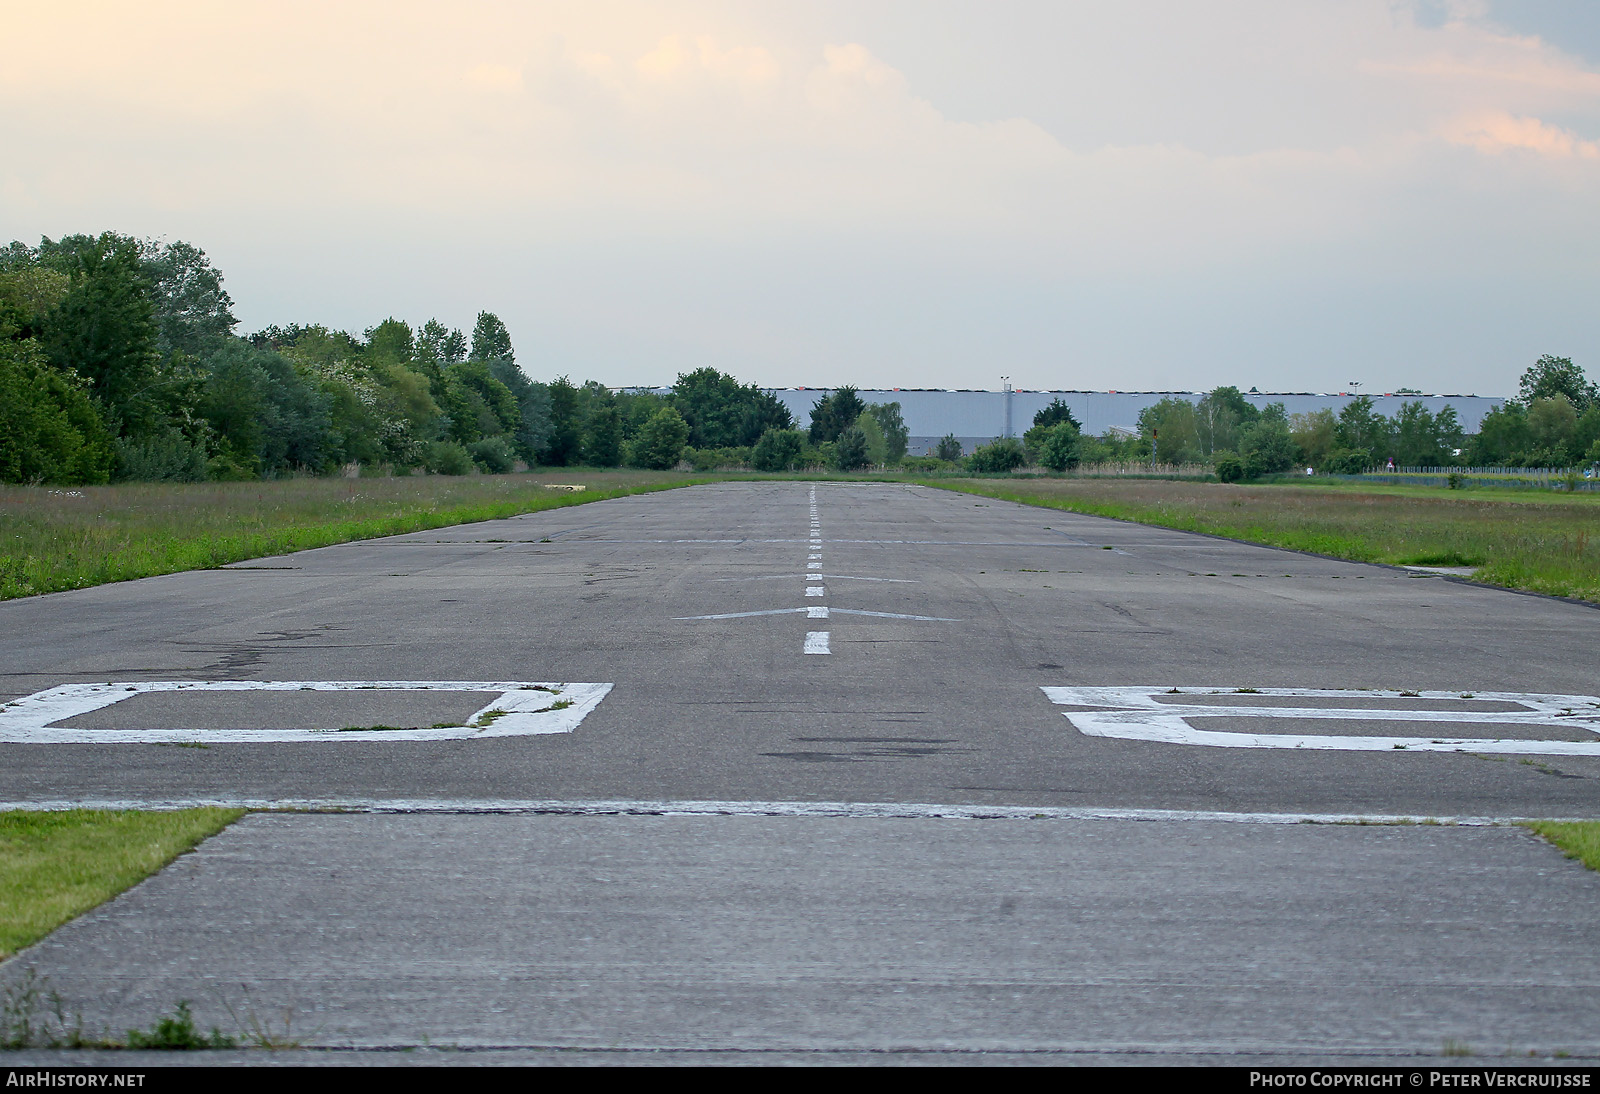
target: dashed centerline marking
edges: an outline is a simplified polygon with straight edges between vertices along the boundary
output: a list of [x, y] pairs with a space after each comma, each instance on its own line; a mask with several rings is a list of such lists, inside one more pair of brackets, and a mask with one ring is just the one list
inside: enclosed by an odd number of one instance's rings
[[809, 631], [806, 636], [804, 648], [804, 654], [819, 654], [826, 655], [831, 653], [829, 632], [823, 631]]

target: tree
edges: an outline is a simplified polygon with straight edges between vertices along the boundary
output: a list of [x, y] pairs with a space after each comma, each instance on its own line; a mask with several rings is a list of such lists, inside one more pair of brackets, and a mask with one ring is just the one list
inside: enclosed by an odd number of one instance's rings
[[474, 325], [471, 346], [471, 359], [481, 361], [500, 360], [515, 361], [514, 351], [508, 329], [495, 314], [487, 312], [480, 312]]
[[580, 411], [578, 390], [565, 375], [547, 385], [551, 424], [548, 444], [541, 461], [557, 466], [575, 465], [580, 459], [583, 428]]
[[1381, 457], [1392, 453], [1393, 422], [1375, 410], [1371, 397], [1363, 395], [1351, 401], [1340, 412], [1335, 430], [1338, 447], [1354, 450], [1366, 450]]
[[1596, 385], [1588, 380], [1583, 369], [1567, 358], [1544, 355], [1522, 375], [1519, 387], [1519, 402], [1528, 409], [1536, 400], [1563, 394], [1580, 414], [1596, 401], [1597, 393]]
[[1394, 450], [1397, 463], [1402, 466], [1441, 466], [1455, 462], [1454, 450], [1461, 443], [1461, 432], [1454, 408], [1446, 407], [1437, 416], [1428, 411], [1422, 402], [1408, 401], [1402, 404], [1394, 424]]
[[1168, 396], [1141, 410], [1137, 423], [1141, 436], [1150, 443], [1156, 459], [1171, 464], [1190, 462], [1204, 454], [1197, 430], [1196, 411], [1195, 405], [1186, 400]]
[[465, 354], [465, 338], [461, 331], [450, 329], [436, 319], [430, 319], [423, 326], [417, 336], [416, 354], [419, 361], [427, 361], [439, 366], [448, 365], [461, 361]]
[[1526, 409], [1516, 402], [1508, 402], [1489, 411], [1480, 423], [1478, 433], [1473, 436], [1468, 449], [1471, 463], [1476, 466], [1510, 466], [1520, 461], [1520, 454], [1532, 445]]
[[415, 358], [415, 338], [412, 330], [407, 323], [391, 317], [364, 332], [366, 340], [365, 355], [368, 364], [375, 369], [394, 364], [411, 365]]
[[614, 467], [621, 463], [623, 436], [621, 414], [614, 402], [596, 406], [589, 415], [583, 443], [583, 459], [587, 465], [595, 467]]
[[1298, 462], [1300, 454], [1291, 437], [1284, 405], [1280, 403], [1274, 403], [1262, 409], [1256, 420], [1240, 431], [1240, 454], [1244, 461], [1246, 472], [1250, 477], [1281, 472]]
[[881, 404], [869, 404], [868, 409], [880, 428], [885, 441], [886, 451], [884, 462], [887, 466], [897, 466], [905, 456], [908, 445], [909, 431], [904, 421], [901, 406], [898, 401]]
[[1293, 415], [1290, 419], [1290, 430], [1292, 438], [1301, 451], [1306, 461], [1313, 467], [1322, 468], [1328, 456], [1336, 446], [1336, 430], [1337, 420], [1331, 409], [1325, 408], [1316, 411]]
[[[1199, 451], [1208, 458], [1218, 451], [1237, 450], [1241, 431], [1256, 421], [1260, 413], [1235, 386], [1220, 386], [1202, 398], [1195, 408], [1194, 420]], [[1169, 462], [1177, 462], [1174, 458], [1163, 453], [1163, 458]]]
[[1528, 429], [1534, 446], [1546, 450], [1553, 457], [1539, 462], [1552, 466], [1569, 466], [1583, 451], [1574, 444], [1579, 416], [1568, 396], [1561, 392], [1552, 396], [1536, 399], [1528, 406], [1527, 415]]
[[165, 423], [153, 390], [157, 382], [157, 330], [148, 282], [141, 267], [139, 253], [132, 241], [107, 233], [71, 254], [71, 287], [46, 321], [42, 343], [53, 364], [85, 378], [113, 433], [142, 434], [159, 431]]
[[688, 426], [680, 413], [672, 406], [661, 406], [637, 433], [631, 446], [631, 463], [638, 467], [657, 470], [667, 470], [677, 465], [682, 456], [688, 437]]
[[785, 431], [795, 429], [794, 417], [788, 408], [773, 392], [758, 389], [752, 384], [744, 389], [744, 405], [740, 431], [740, 445], [752, 445], [769, 430]]
[[[1079, 448], [1080, 431], [1074, 421], [1064, 419], [1044, 428], [1043, 435], [1037, 438], [1039, 464], [1053, 471], [1063, 472], [1076, 466], [1080, 461]], [[1038, 427], [1028, 433], [1033, 434]]]
[[854, 428], [862, 433], [866, 443], [867, 465], [875, 467], [885, 466], [888, 460], [888, 447], [883, 431], [876, 418], [869, 410], [859, 417]]
[[835, 443], [833, 462], [836, 469], [842, 471], [850, 471], [864, 469], [870, 464], [870, 457], [867, 438], [860, 428], [853, 426], [840, 433]]
[[735, 378], [710, 367], [705, 367], [678, 376], [673, 387], [673, 403], [689, 426], [689, 445], [698, 448], [728, 447], [740, 444], [745, 407], [744, 391]]
[[952, 434], [946, 434], [938, 443], [935, 449], [936, 458], [951, 462], [959, 461], [963, 456], [963, 450], [961, 442]]
[[111, 438], [82, 388], [81, 380], [53, 368], [35, 339], [0, 339], [0, 481], [15, 483], [46, 482], [67, 485], [108, 482], [113, 460]]
[[843, 432], [853, 425], [867, 407], [853, 387], [845, 386], [818, 400], [811, 412], [810, 439], [813, 445], [836, 441]]
[[758, 471], [773, 472], [797, 469], [803, 460], [804, 436], [796, 429], [768, 429], [760, 437], [751, 454], [751, 465]]
[[1048, 405], [1036, 412], [1032, 422], [1032, 428], [1049, 427], [1065, 422], [1071, 424], [1080, 434], [1083, 426], [1074, 416], [1069, 405], [1058, 396]]
[[232, 299], [222, 286], [222, 275], [213, 266], [203, 250], [182, 240], [162, 246], [149, 242], [140, 245], [142, 266], [151, 286], [152, 301], [158, 332], [158, 349], [165, 358], [177, 352], [198, 358], [208, 341], [231, 336], [239, 320], [231, 313]]
[[547, 388], [533, 383], [511, 359], [495, 358], [485, 362], [490, 374], [510, 391], [518, 404], [519, 416], [518, 426], [512, 431], [515, 450], [530, 466], [538, 462], [539, 456], [548, 448], [551, 432], [551, 403]]

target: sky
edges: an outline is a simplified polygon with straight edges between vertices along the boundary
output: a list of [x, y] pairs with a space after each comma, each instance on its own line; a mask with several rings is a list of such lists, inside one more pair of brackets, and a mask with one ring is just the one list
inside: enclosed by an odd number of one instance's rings
[[766, 386], [914, 387], [1199, 390], [1226, 383], [1282, 391], [1396, 390], [1511, 395], [1523, 370], [1543, 353], [1568, 357], [1600, 376], [1600, 4], [1590, 0], [930, 0], [415, 2], [0, 2], [0, 240], [108, 230], [200, 245], [223, 272], [244, 332], [299, 321], [360, 332], [389, 316], [469, 328], [480, 309], [503, 318], [529, 375], [654, 385], [706, 364]]

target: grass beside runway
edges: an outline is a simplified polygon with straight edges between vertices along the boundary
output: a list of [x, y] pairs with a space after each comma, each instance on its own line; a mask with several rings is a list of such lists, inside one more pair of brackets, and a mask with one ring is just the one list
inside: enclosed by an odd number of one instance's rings
[[243, 809], [201, 808], [166, 812], [76, 810], [44, 812], [20, 811], [0, 812], [0, 958], [4, 958], [42, 938], [62, 924], [140, 882], [241, 816]]
[[1600, 497], [1585, 494], [1530, 497], [1524, 492], [1430, 490], [1425, 488], [1343, 489], [1282, 484], [1241, 485], [1184, 481], [1050, 478], [1006, 480], [998, 479], [922, 480], [929, 485], [1022, 503], [1226, 537], [1357, 561], [1395, 564], [1474, 567], [1473, 579], [1505, 587], [1600, 602]]
[[[221, 565], [340, 543], [492, 519], [686, 485], [703, 480], [672, 472], [619, 471], [607, 472], [553, 472], [496, 476], [341, 479], [313, 478], [248, 483], [142, 484], [76, 488], [0, 487], [0, 600]], [[584, 485], [582, 493], [552, 489], [551, 485]]]
[[1525, 826], [1552, 843], [1570, 858], [1580, 861], [1590, 869], [1600, 871], [1600, 821], [1575, 821], [1571, 822], [1530, 822]]

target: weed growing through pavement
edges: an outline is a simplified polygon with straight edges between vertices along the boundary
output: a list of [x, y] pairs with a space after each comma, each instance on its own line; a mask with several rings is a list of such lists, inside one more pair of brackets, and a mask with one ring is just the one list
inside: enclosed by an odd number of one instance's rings
[[236, 1048], [239, 1042], [237, 1038], [223, 1033], [214, 1026], [208, 1034], [201, 1034], [196, 1027], [188, 1001], [180, 1001], [173, 1014], [159, 1018], [149, 1031], [128, 1030], [125, 1046], [129, 1049], [164, 1050], [194, 1050]]
[[7, 985], [0, 1001], [0, 1050], [18, 1050], [30, 1048], [64, 1048], [109, 1047], [108, 1041], [85, 1034], [81, 1014], [68, 1016], [64, 1002], [58, 992], [49, 987], [46, 980], [29, 967], [18, 980]]

